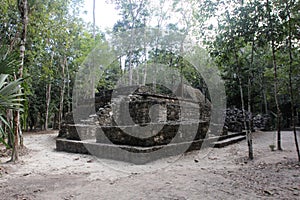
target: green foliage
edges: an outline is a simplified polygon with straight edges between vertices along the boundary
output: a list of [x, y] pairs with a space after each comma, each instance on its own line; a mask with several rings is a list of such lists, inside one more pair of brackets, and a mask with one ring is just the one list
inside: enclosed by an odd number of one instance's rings
[[109, 90], [114, 89], [122, 74], [122, 72], [120, 68], [119, 62], [115, 61], [110, 65], [106, 67], [102, 70], [102, 75], [101, 73], [100, 79], [98, 83], [97, 88], [98, 91], [105, 90]]
[[2, 74], [0, 74], [0, 108], [1, 112], [3, 112], [7, 109], [11, 109], [15, 110], [17, 109], [21, 109], [22, 104], [19, 102], [24, 100], [22, 99], [18, 98], [24, 94], [20, 93], [19, 94], [20, 89], [20, 85], [22, 81], [22, 79], [19, 79], [11, 82], [7, 82], [8, 75]]
[[11, 53], [7, 52], [7, 51], [4, 45], [0, 48], [0, 55], [4, 55], [0, 57], [0, 74], [12, 74], [17, 71], [17, 69], [19, 65], [19, 61], [16, 60], [16, 57], [19, 55], [15, 52]]
[[0, 126], [0, 132], [2, 135], [0, 142], [6, 146], [9, 147], [7, 143], [5, 141], [6, 133], [3, 128], [5, 125], [10, 134], [12, 133], [10, 123], [5, 119], [6, 111], [6, 110], [10, 109], [11, 110], [17, 110], [22, 111], [22, 106], [21, 102], [25, 99], [21, 99], [22, 95], [23, 95], [20, 91], [20, 87], [22, 80], [23, 79], [19, 79], [11, 82], [7, 82], [8, 78], [9, 75], [4, 74], [0, 74], [0, 122], [2, 123]]
[[[238, 83], [237, 80], [238, 74], [242, 80], [242, 83], [245, 91], [250, 75], [252, 85], [258, 87], [253, 87], [252, 93], [260, 96], [260, 100], [256, 95], [253, 102], [259, 104], [263, 101], [261, 91], [266, 89], [267, 97], [267, 101], [269, 102], [271, 110], [275, 110], [274, 101], [274, 93], [273, 89], [274, 77], [274, 72], [272, 68], [272, 62], [271, 39], [275, 40], [276, 55], [278, 67], [278, 81], [281, 83], [278, 92], [279, 96], [288, 95], [287, 85], [288, 77], [288, 55], [286, 49], [286, 40], [288, 36], [287, 29], [287, 11], [293, 12], [291, 21], [293, 29], [292, 36], [295, 41], [295, 46], [299, 41], [295, 28], [300, 21], [294, 20], [300, 17], [296, 10], [299, 6], [299, 2], [293, 1], [288, 4], [275, 0], [269, 1], [269, 9], [272, 9], [271, 16], [272, 20], [271, 27], [268, 18], [268, 11], [264, 2], [253, 0], [242, 4], [237, 4], [233, 9], [229, 9], [223, 12], [219, 18], [215, 39], [206, 42], [212, 55], [216, 60], [222, 73], [223, 78], [226, 80], [226, 85], [229, 105], [240, 105], [238, 98], [239, 94], [237, 88]], [[299, 50], [294, 46], [293, 51], [293, 55], [298, 55]], [[254, 104], [253, 107], [257, 108], [254, 112], [261, 112], [258, 105]], [[293, 74], [297, 77], [297, 74], [294, 70]], [[295, 65], [297, 59], [295, 59], [293, 65]], [[290, 5], [289, 9], [286, 5]], [[244, 95], [247, 99], [247, 94]], [[252, 54], [252, 47], [254, 52]]]
[[[164, 0], [160, 0], [156, 5], [150, 0], [125, 0], [109, 0], [115, 4], [121, 18], [113, 27], [111, 40], [114, 50], [120, 54], [122, 61], [116, 60], [103, 66], [96, 72], [101, 80], [94, 85], [99, 89], [112, 89], [120, 78], [127, 74], [130, 69], [138, 69], [133, 72], [133, 76], [142, 77], [146, 71], [154, 71], [155, 64], [162, 64], [168, 67], [170, 71], [157, 74], [158, 78], [164, 78], [171, 82], [173, 70], [179, 72], [185, 79], [204, 93], [209, 93], [204, 78], [210, 80], [209, 74], [199, 74], [190, 63], [186, 62], [180, 54], [181, 47], [189, 41], [185, 37], [189, 35], [210, 52], [209, 57], [204, 49], [196, 53], [201, 60], [201, 65], [209, 72], [210, 65], [215, 62], [219, 67], [221, 75], [225, 81], [226, 90], [228, 99], [228, 105], [241, 106], [239, 89], [238, 76], [241, 79], [243, 90], [247, 91], [250, 78], [253, 112], [262, 112], [263, 103], [265, 94], [269, 109], [275, 111], [274, 87], [271, 41], [274, 40], [276, 57], [278, 62], [278, 78], [279, 84], [278, 93], [281, 105], [284, 106], [290, 103], [289, 93], [287, 89], [289, 82], [289, 49], [292, 53], [292, 81], [298, 112], [300, 107], [300, 92], [296, 89], [300, 87], [300, 77], [299, 28], [300, 16], [299, 11], [300, 5], [299, 1], [294, 0], [288, 1], [270, 0], [268, 10], [265, 1], [252, 0], [248, 1], [228, 0], [205, 0], [201, 1], [193, 0], [175, 0], [171, 2]], [[109, 48], [103, 33], [96, 26], [96, 38], [93, 37], [93, 26], [84, 22], [81, 17], [83, 0], [29, 0], [29, 13], [24, 72], [25, 79], [22, 83], [24, 95], [24, 111], [22, 118], [24, 129], [28, 123], [36, 127], [45, 122], [46, 102], [46, 87], [51, 83], [51, 101], [49, 107], [49, 116], [53, 117], [58, 113], [62, 90], [65, 83], [64, 100], [64, 112], [70, 111], [72, 96], [72, 91], [76, 73], [82, 63], [87, 60], [92, 62], [91, 51], [100, 52]], [[0, 74], [15, 74], [19, 65], [19, 33], [21, 29], [21, 24], [18, 12], [17, 1], [2, 0], [0, 8]], [[144, 28], [147, 27], [157, 27], [165, 30], [167, 36], [159, 35], [153, 28], [138, 34], [134, 32], [128, 35], [128, 39], [120, 44], [118, 36], [125, 31], [129, 32], [135, 28]], [[2, 91], [8, 93], [9, 80], [5, 79]], [[139, 48], [131, 49], [125, 42], [138, 44]], [[288, 41], [290, 36], [293, 43], [290, 48]], [[157, 39], [151, 42], [152, 36]], [[268, 12], [272, 20], [270, 24]], [[61, 67], [65, 67], [64, 74]], [[245, 100], [249, 96], [245, 93]]]

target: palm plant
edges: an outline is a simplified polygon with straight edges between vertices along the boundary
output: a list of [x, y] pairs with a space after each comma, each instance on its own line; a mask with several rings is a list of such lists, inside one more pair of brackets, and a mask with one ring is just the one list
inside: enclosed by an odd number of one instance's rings
[[[22, 105], [20, 102], [24, 99], [20, 99], [21, 95], [23, 94], [19, 92], [20, 90], [20, 85], [22, 81], [21, 79], [16, 80], [11, 82], [8, 82], [8, 76], [10, 75], [4, 74], [0, 74], [0, 122], [8, 127], [8, 129], [11, 134], [11, 128], [10, 123], [8, 123], [4, 116], [6, 114], [6, 110], [8, 109], [15, 110], [22, 110]], [[0, 128], [0, 132], [2, 135], [2, 137], [0, 137], [0, 143], [2, 143], [8, 147], [7, 143], [5, 141], [6, 133], [2, 127], [1, 125]]]
[[6, 125], [9, 135], [13, 136], [12, 132], [12, 128], [10, 124], [6, 119], [5, 115], [7, 110], [22, 110], [22, 105], [21, 103], [24, 99], [20, 98], [23, 94], [21, 92], [21, 87], [22, 79], [15, 80], [13, 81], [9, 81], [9, 74], [13, 74], [16, 70], [19, 64], [18, 59], [17, 53], [12, 53], [7, 51], [4, 45], [0, 48], [0, 133], [3, 137], [0, 137], [0, 143], [4, 144], [5, 146], [10, 147], [5, 141], [6, 135], [7, 137], [7, 132], [2, 128]]

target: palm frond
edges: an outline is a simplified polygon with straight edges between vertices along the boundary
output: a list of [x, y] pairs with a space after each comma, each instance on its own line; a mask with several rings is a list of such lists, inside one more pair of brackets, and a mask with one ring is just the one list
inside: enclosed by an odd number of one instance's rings
[[24, 95], [20, 92], [21, 88], [21, 83], [23, 80], [24, 79], [19, 79], [11, 82], [7, 82], [8, 75], [4, 74], [0, 74], [0, 110], [10, 109], [17, 110], [22, 110], [22, 106], [21, 102], [25, 100], [21, 98]]
[[[11, 148], [6, 142], [5, 140], [6, 132], [4, 131], [2, 126], [0, 126], [0, 132], [2, 136], [0, 138], [0, 143], [1, 143], [7, 147], [5, 148]], [[12, 130], [10, 125], [4, 117], [3, 119], [3, 117], [0, 113], [0, 122], [4, 124], [8, 129], [9, 132], [12, 133]]]
[[7, 47], [4, 45], [2, 46], [0, 46], [0, 74], [10, 74], [12, 75], [17, 69], [20, 63], [19, 59], [19, 53], [17, 52], [12, 52], [8, 53]]

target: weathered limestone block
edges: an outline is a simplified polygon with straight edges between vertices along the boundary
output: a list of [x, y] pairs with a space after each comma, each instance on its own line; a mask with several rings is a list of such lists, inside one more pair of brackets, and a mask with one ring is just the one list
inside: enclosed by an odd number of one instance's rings
[[66, 138], [72, 140], [82, 140], [93, 139], [95, 138], [95, 134], [97, 126], [91, 125], [82, 125], [76, 124], [78, 125], [67, 125], [68, 129]]
[[59, 151], [64, 151], [68, 152], [75, 153], [89, 154], [89, 152], [86, 147], [85, 144], [80, 141], [75, 140], [57, 139], [56, 142], [56, 150]]
[[148, 124], [146, 128], [143, 127], [143, 132], [140, 133], [141, 137], [136, 137], [140, 128], [136, 126], [128, 126], [124, 127], [116, 126], [111, 126], [101, 127], [102, 131], [98, 130], [96, 133], [96, 143], [107, 143], [109, 139], [109, 141], [114, 144], [123, 145], [137, 146], [146, 147], [162, 145], [166, 145], [170, 143], [176, 143], [187, 142], [191, 141], [205, 138], [206, 134], [208, 130], [208, 122], [201, 122], [197, 123], [179, 123], [157, 124]]
[[73, 113], [66, 113], [66, 114], [62, 122], [61, 128], [60, 128], [58, 137], [61, 138], [66, 138], [68, 129], [68, 124], [74, 124], [73, 115]]

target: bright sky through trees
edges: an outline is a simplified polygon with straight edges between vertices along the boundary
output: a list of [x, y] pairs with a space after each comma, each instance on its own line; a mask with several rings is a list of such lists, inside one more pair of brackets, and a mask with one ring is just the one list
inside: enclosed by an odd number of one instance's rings
[[[113, 26], [117, 21], [120, 17], [115, 9], [115, 6], [112, 4], [106, 3], [105, 0], [96, 0], [96, 25], [100, 27], [101, 29], [112, 28]], [[84, 10], [87, 11], [87, 14], [83, 15], [83, 18], [88, 22], [92, 22], [93, 20], [93, 1], [91, 0], [85, 0], [85, 5]]]

